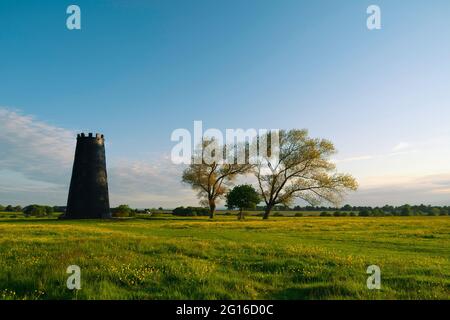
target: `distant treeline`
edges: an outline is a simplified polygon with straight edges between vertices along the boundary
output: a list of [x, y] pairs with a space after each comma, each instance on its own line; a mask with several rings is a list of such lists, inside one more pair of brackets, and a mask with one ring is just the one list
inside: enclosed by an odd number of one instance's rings
[[23, 208], [20, 206], [14, 206], [10, 205], [6, 206], [0, 205], [0, 211], [5, 212], [22, 212]]
[[[284, 206], [278, 206], [274, 208], [274, 211], [283, 212], [296, 212], [296, 216], [300, 216], [300, 212], [321, 212], [320, 216], [333, 216], [337, 217], [350, 216], [413, 216], [415, 215], [442, 216], [450, 214], [450, 206], [413, 205], [413, 206], [406, 204], [401, 206], [394, 206], [386, 205], [382, 207], [356, 206], [345, 205], [341, 208], [318, 206], [296, 206], [291, 208]], [[171, 212], [175, 215], [180, 216], [208, 216], [209, 214], [208, 208], [187, 206], [189, 207], [177, 207]], [[257, 208], [247, 211], [256, 211], [261, 212], [265, 210], [265, 207], [255, 207]]]
[[190, 207], [178, 207], [173, 210], [173, 214], [177, 216], [209, 216], [209, 210], [208, 208], [198, 207], [192, 207], [188, 206]]
[[26, 215], [33, 216], [43, 216], [50, 215], [56, 212], [62, 212], [60, 207], [56, 206], [52, 206], [40, 205], [33, 204], [24, 207], [18, 206], [14, 206], [10, 205], [6, 206], [0, 205], [0, 211], [7, 212], [15, 212], [19, 213], [22, 212]]
[[[422, 205], [411, 205], [407, 204], [400, 206], [396, 206], [386, 205], [382, 207], [360, 206], [353, 206], [346, 204], [340, 208], [319, 206], [296, 206], [291, 208], [284, 206], [278, 206], [273, 210], [280, 211], [290, 211], [321, 212], [321, 216], [345, 216], [349, 215], [370, 216], [402, 216], [425, 215], [437, 216], [440, 215], [450, 215], [450, 206], [435, 206], [420, 204]], [[264, 207], [257, 207], [257, 210], [264, 210]]]
[[412, 206], [407, 204], [405, 205], [396, 207], [387, 205], [382, 207], [378, 207], [372, 208], [371, 207], [365, 208], [361, 208], [359, 211], [359, 216], [390, 216], [388, 215], [397, 216], [412, 216], [417, 215], [440, 216], [449, 215], [450, 211], [450, 207], [448, 206], [438, 207], [440, 206], [434, 206], [418, 205]]
[[[274, 211], [288, 212], [292, 211], [299, 212], [321, 212], [320, 216], [333, 216], [337, 217], [344, 216], [412, 216], [417, 215], [436, 216], [440, 216], [450, 215], [450, 206], [412, 205], [407, 204], [400, 206], [396, 206], [386, 205], [382, 207], [360, 206], [352, 206], [347, 204], [340, 208], [320, 206], [296, 206], [292, 207], [282, 206], [275, 206]], [[23, 207], [8, 205], [6, 206], [0, 205], [0, 212], [23, 212], [25, 215], [38, 216], [52, 215], [54, 213], [65, 213], [66, 206], [56, 206], [38, 205], [34, 204]], [[161, 207], [157, 209], [133, 209], [126, 205], [122, 205], [111, 209], [113, 216], [118, 217], [130, 217], [134, 216], [138, 213], [145, 213], [149, 214], [165, 210]], [[171, 210], [167, 210], [167, 214], [171, 212], [177, 216], [208, 216], [209, 212], [208, 208], [200, 207], [185, 207], [181, 206]], [[264, 211], [265, 207], [259, 206], [254, 209], [247, 211]]]

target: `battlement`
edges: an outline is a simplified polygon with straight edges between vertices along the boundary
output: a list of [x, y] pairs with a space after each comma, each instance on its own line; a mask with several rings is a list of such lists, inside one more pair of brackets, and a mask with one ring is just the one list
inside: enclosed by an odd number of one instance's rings
[[84, 133], [79, 133], [81, 134], [77, 134], [77, 139], [91, 139], [104, 140], [104, 135], [102, 134], [96, 133], [94, 137], [93, 133], [88, 133], [88, 135], [87, 135]]

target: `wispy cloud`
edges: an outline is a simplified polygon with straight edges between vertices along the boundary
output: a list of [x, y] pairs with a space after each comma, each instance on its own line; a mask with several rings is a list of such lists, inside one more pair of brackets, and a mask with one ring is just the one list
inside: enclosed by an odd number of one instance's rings
[[399, 143], [395, 146], [393, 146], [395, 147], [391, 150], [395, 152], [402, 151], [409, 148], [411, 145], [409, 143], [405, 142], [401, 142]]
[[28, 178], [35, 180], [60, 184], [64, 184], [67, 179], [67, 171], [71, 164], [74, 152], [73, 143], [74, 133], [68, 130], [49, 125], [30, 116], [22, 114], [16, 111], [0, 108], [0, 168], [21, 173]]
[[411, 144], [404, 142], [400, 142], [392, 148], [392, 150], [388, 152], [380, 154], [366, 155], [355, 156], [339, 159], [335, 159], [334, 162], [339, 163], [352, 162], [379, 159], [397, 156], [412, 153], [418, 152], [417, 148], [416, 150], [411, 148]]
[[358, 205], [382, 205], [386, 204], [399, 205], [407, 203], [413, 204], [430, 203], [444, 205], [448, 205], [450, 196], [450, 172], [445, 174], [420, 176], [413, 177], [407, 176], [383, 176], [366, 179], [362, 182], [360, 189], [355, 193], [349, 195], [347, 201]]
[[181, 175], [183, 167], [178, 165], [174, 165], [168, 156], [162, 156], [150, 162], [144, 161], [132, 161], [124, 160], [113, 166], [109, 169], [111, 194], [114, 195], [115, 202], [127, 203], [132, 201], [135, 206], [146, 207], [150, 205], [157, 206], [171, 207], [188, 204], [193, 205], [197, 203], [194, 193], [186, 186], [181, 183]]
[[357, 161], [369, 160], [374, 158], [374, 156], [370, 155], [365, 155], [361, 156], [349, 157], [348, 158], [332, 160], [336, 163], [350, 162]]
[[[32, 202], [64, 204], [66, 200], [75, 146], [76, 131], [55, 127], [33, 117], [7, 108], [0, 108], [0, 176], [0, 203], [27, 203]], [[195, 194], [187, 187], [181, 184], [180, 179], [182, 167], [174, 165], [167, 156], [162, 156], [151, 161], [136, 161], [124, 160], [116, 162], [112, 161], [112, 166], [108, 170], [112, 204], [127, 203], [136, 206], [173, 206], [181, 203], [190, 204], [196, 204]]]

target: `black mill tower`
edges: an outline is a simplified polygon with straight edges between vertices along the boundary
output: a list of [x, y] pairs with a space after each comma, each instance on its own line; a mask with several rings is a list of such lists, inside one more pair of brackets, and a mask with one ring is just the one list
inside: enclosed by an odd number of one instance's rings
[[77, 135], [77, 142], [73, 167], [66, 212], [63, 218], [70, 219], [88, 219], [111, 218], [108, 187], [105, 150], [105, 140], [103, 135], [97, 134], [95, 136], [91, 133], [87, 136], [83, 133]]

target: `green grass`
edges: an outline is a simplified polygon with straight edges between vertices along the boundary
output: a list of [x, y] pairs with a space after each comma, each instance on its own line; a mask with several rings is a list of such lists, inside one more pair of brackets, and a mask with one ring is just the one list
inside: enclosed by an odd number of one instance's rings
[[[306, 217], [309, 216], [313, 217], [318, 216], [320, 216], [321, 211], [299, 211], [295, 210], [283, 211], [273, 210], [271, 214], [272, 216], [276, 216], [295, 217], [295, 215], [299, 213]], [[262, 216], [264, 212], [262, 211], [255, 210], [251, 211], [245, 211], [244, 209], [244, 214], [247, 216]], [[228, 214], [237, 215], [238, 211], [239, 210], [218, 210], [216, 214], [220, 216], [220, 215], [224, 215]], [[330, 211], [328, 212], [332, 215], [334, 211]]]
[[[168, 216], [102, 221], [60, 221], [53, 218], [12, 218], [0, 215], [0, 299], [450, 299], [450, 217], [398, 217], [368, 218], [278, 217], [265, 222], [258, 217], [248, 217], [246, 221], [238, 222], [234, 216], [219, 216], [215, 222], [203, 217], [185, 218]], [[66, 267], [74, 264], [81, 267], [82, 289], [75, 293], [66, 288]], [[381, 267], [382, 290], [368, 290], [366, 286], [366, 268], [373, 263]]]

